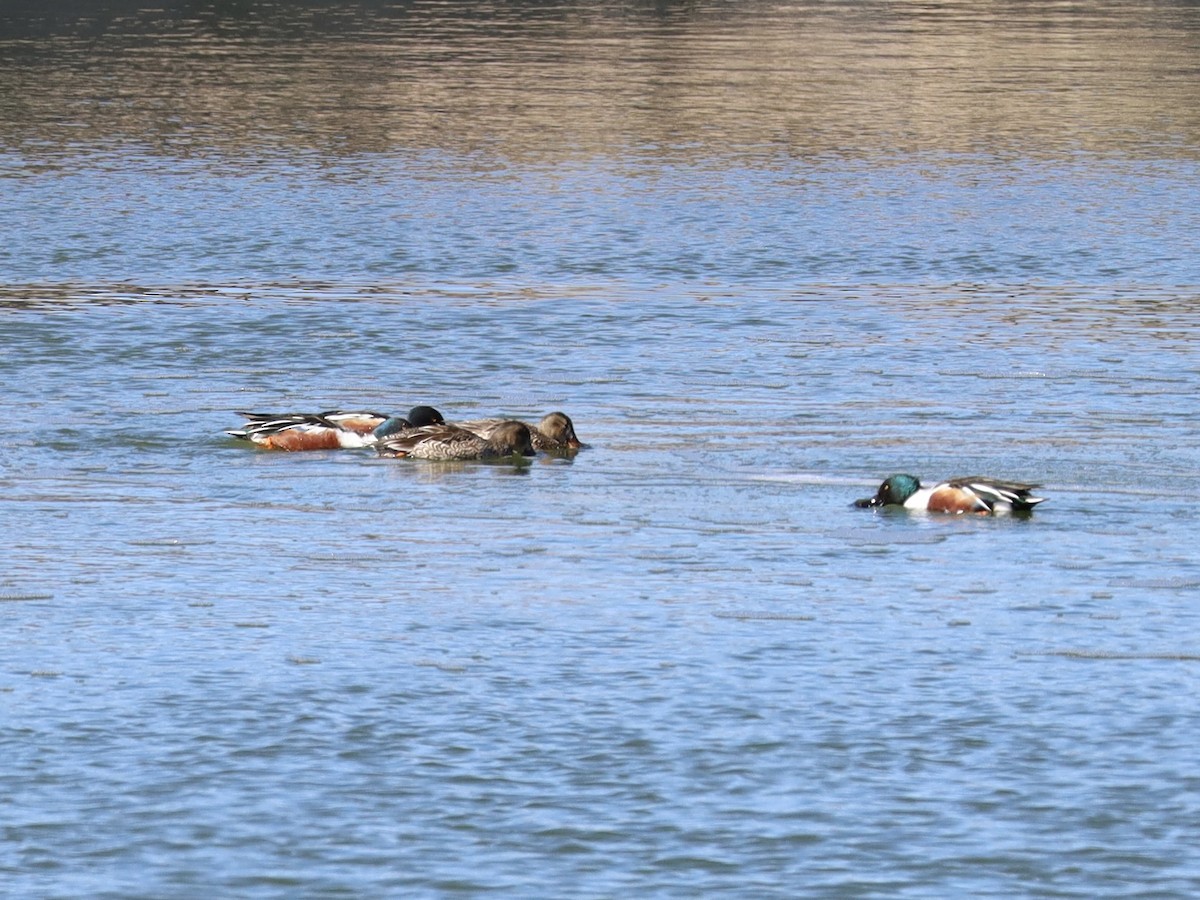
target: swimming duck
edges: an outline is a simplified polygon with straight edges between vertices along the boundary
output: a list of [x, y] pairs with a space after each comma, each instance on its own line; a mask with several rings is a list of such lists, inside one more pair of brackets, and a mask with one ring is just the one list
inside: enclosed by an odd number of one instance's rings
[[415, 406], [404, 416], [388, 416], [377, 412], [332, 410], [319, 413], [294, 413], [276, 414], [249, 412], [237, 413], [250, 420], [242, 429], [226, 431], [230, 436], [246, 440], [266, 449], [292, 451], [367, 447], [386, 437], [415, 428], [441, 424], [445, 421], [440, 412], [430, 406]]
[[517, 421], [504, 421], [495, 426], [487, 438], [459, 426], [444, 424], [406, 430], [382, 439], [376, 445], [377, 452], [383, 457], [406, 457], [431, 460], [481, 460], [511, 457], [533, 457], [534, 451], [530, 429], [524, 423]]
[[[551, 453], [565, 453], [579, 449], [585, 446], [576, 435], [572, 421], [568, 415], [559, 410], [545, 415], [536, 426], [526, 423], [532, 437], [532, 443], [535, 450]], [[491, 418], [458, 423], [459, 427], [473, 432], [485, 438], [489, 437], [496, 427], [509, 420]]]
[[924, 489], [916, 477], [906, 474], [896, 474], [885, 480], [873, 497], [857, 500], [854, 505], [861, 508], [870, 508], [886, 506], [901, 506], [906, 509], [957, 514], [968, 513], [981, 515], [1029, 512], [1046, 498], [1031, 496], [1038, 485], [1007, 481], [978, 476], [956, 477]]

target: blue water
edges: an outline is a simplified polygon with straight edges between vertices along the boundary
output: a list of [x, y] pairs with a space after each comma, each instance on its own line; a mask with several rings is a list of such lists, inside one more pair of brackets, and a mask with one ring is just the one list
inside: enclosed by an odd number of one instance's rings
[[[444, 4], [81, 11], [63, 2], [54, 17], [0, 15], [0, 372], [9, 418], [0, 471], [1, 570], [0, 895], [18, 897], [360, 896], [649, 897], [1192, 897], [1200, 890], [1196, 753], [1200, 565], [1193, 498], [1200, 489], [1197, 119], [1187, 85], [1200, 22], [1191, 6], [1024, 9], [996, 3], [915, 9], [887, 5], [509, 7], [478, 16]], [[369, 452], [263, 453], [225, 436], [241, 408], [400, 410], [430, 402], [452, 419], [568, 411], [588, 449], [521, 467], [379, 459]], [[933, 517], [851, 507], [898, 470], [930, 479], [977, 472], [1041, 483], [1046, 502], [1030, 518]]]
[[590, 283], [608, 279], [649, 285], [707, 279], [723, 282], [989, 282], [1194, 283], [1200, 250], [1195, 186], [1200, 179], [1196, 160], [1110, 160], [1082, 153], [1064, 160], [1008, 162], [957, 154], [863, 163], [784, 160], [719, 169], [640, 162], [632, 172], [593, 163], [472, 174], [470, 160], [428, 153], [416, 159], [358, 158], [328, 174], [319, 165], [281, 158], [220, 172], [211, 164], [164, 169], [164, 160], [102, 155], [75, 158], [70, 167], [46, 173], [11, 155], [4, 166], [6, 206], [25, 223], [0, 250], [0, 261], [12, 280], [161, 283], [310, 279], [335, 281], [434, 279], [455, 282]]

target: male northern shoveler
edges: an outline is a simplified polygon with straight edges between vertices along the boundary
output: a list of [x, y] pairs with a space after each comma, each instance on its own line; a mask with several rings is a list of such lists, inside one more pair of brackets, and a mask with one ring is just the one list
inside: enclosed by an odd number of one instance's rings
[[444, 420], [440, 412], [430, 406], [415, 406], [403, 417], [364, 411], [344, 411], [332, 410], [319, 413], [295, 413], [275, 414], [248, 412], [237, 413], [250, 421], [242, 429], [226, 431], [231, 436], [246, 440], [266, 449], [292, 451], [367, 447], [388, 436], [415, 428], [441, 424]]
[[[550, 453], [566, 453], [577, 450], [585, 446], [576, 435], [572, 421], [568, 415], [560, 411], [548, 413], [541, 419], [536, 426], [526, 423], [532, 437], [533, 447], [537, 450]], [[500, 425], [512, 420], [493, 418], [457, 423], [460, 427], [486, 438]]]
[[517, 421], [505, 421], [496, 426], [486, 438], [469, 430], [453, 425], [435, 425], [404, 431], [379, 440], [375, 447], [381, 457], [406, 457], [433, 460], [480, 460], [525, 457], [531, 457], [535, 454], [530, 430], [524, 423]]
[[1031, 494], [1039, 485], [999, 480], [978, 476], [956, 477], [924, 489], [916, 477], [906, 474], [897, 474], [886, 479], [873, 497], [856, 500], [855, 506], [866, 508], [901, 505], [904, 509], [958, 514], [969, 513], [981, 515], [1028, 512], [1046, 499]]

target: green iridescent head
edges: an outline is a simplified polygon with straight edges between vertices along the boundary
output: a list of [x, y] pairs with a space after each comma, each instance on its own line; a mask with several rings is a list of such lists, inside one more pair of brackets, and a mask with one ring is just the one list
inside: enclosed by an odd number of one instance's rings
[[375, 438], [380, 439], [408, 430], [413, 426], [406, 418], [398, 416], [391, 416], [374, 429], [373, 434]]
[[854, 504], [861, 508], [871, 508], [892, 505], [901, 505], [920, 489], [920, 482], [916, 477], [906, 474], [896, 474], [885, 480], [880, 487], [875, 496], [858, 500]]

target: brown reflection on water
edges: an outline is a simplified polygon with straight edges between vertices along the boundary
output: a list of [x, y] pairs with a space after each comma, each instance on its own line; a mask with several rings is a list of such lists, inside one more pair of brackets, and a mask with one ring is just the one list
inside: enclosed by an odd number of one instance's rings
[[684, 157], [1004, 151], [1056, 155], [1081, 149], [1194, 159], [1200, 146], [1200, 8], [1186, 4], [959, 2], [941, 3], [696, 3], [543, 5], [454, 3], [358, 4], [349, 9], [265, 3], [181, 4], [152, 10], [117, 4], [100, 13], [70, 2], [0, 15], [0, 144], [34, 154], [90, 146], [138, 144], [167, 154], [289, 152], [491, 151], [516, 159], [550, 161], [642, 153]]

